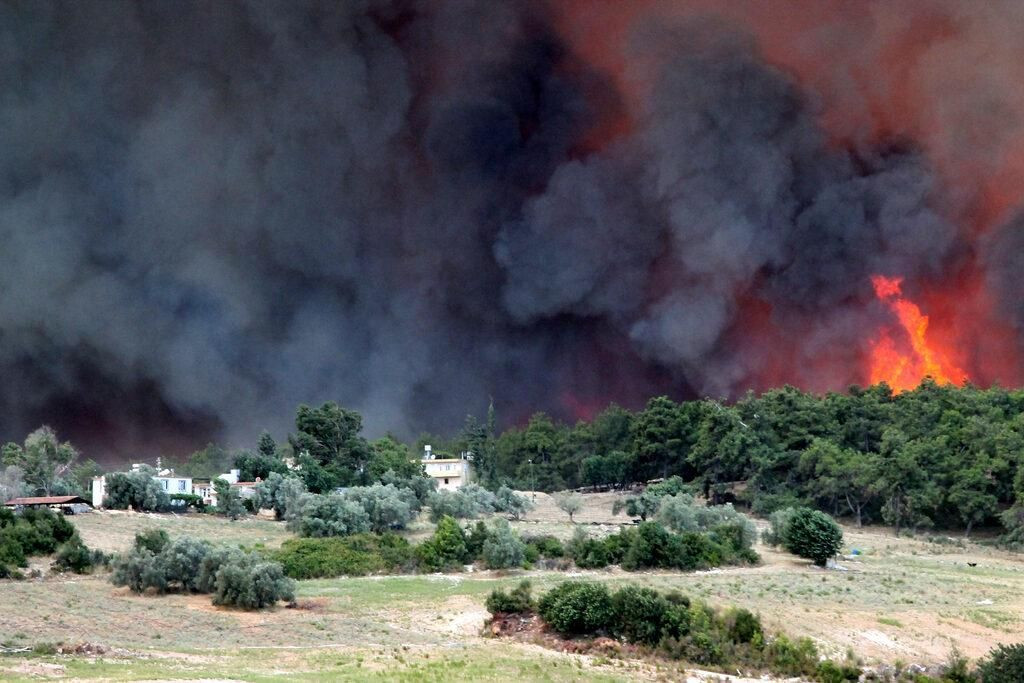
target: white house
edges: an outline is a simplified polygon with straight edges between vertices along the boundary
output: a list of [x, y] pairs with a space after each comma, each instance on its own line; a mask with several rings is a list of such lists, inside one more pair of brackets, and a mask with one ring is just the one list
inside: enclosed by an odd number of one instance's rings
[[459, 458], [436, 457], [430, 445], [425, 445], [421, 462], [426, 475], [432, 477], [436, 482], [439, 490], [455, 490], [460, 488], [471, 481], [472, 472], [471, 463], [472, 453], [462, 453]]
[[[173, 470], [164, 469], [159, 471], [153, 477], [161, 487], [168, 495], [183, 494], [192, 494], [193, 490], [192, 478], [178, 476], [174, 474]], [[96, 477], [92, 481], [92, 499], [93, 507], [100, 508], [106, 495], [106, 475]], [[136, 472], [141, 468], [142, 464], [132, 464], [131, 471]]]
[[[222, 479], [228, 482], [232, 489], [237, 491], [242, 499], [248, 499], [254, 497], [256, 487], [260, 482], [259, 478], [251, 482], [245, 482], [239, 481], [240, 473], [240, 469], [233, 469], [226, 473], [219, 474], [215, 479]], [[209, 505], [217, 505], [217, 499], [216, 491], [212, 481], [205, 480], [196, 487], [196, 495], [202, 496], [205, 503]]]

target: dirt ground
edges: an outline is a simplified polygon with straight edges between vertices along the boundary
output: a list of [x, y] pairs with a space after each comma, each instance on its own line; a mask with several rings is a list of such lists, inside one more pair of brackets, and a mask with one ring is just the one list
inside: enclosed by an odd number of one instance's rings
[[[821, 570], [787, 554], [759, 545], [762, 565], [691, 573], [665, 572], [583, 571], [568, 574], [542, 571], [332, 579], [299, 582], [299, 608], [247, 612], [214, 608], [206, 596], [137, 596], [108, 584], [104, 576], [51, 576], [40, 580], [0, 581], [0, 643], [8, 647], [50, 642], [93, 643], [131, 654], [120, 657], [19, 659], [0, 656], [0, 680], [54, 677], [132, 680], [152, 678], [161, 658], [175, 661], [170, 678], [203, 677], [219, 679], [263, 680], [268, 671], [252, 666], [243, 653], [265, 650], [274, 652], [272, 671], [301, 678], [326, 667], [342, 679], [364, 679], [401, 669], [410, 680], [467, 679], [576, 680], [685, 679], [696, 674], [671, 663], [605, 661], [485, 638], [480, 631], [487, 614], [482, 605], [489, 591], [529, 577], [539, 593], [569, 578], [585, 578], [617, 585], [632, 583], [679, 590], [721, 606], [744, 605], [759, 613], [769, 628], [814, 638], [824, 652], [842, 658], [849, 649], [869, 663], [937, 664], [945, 660], [954, 646], [971, 659], [981, 656], [997, 643], [1018, 642], [1024, 629], [1024, 557], [951, 538], [895, 538], [887, 528], [846, 529], [846, 544], [837, 569]], [[277, 545], [290, 536], [282, 524], [267, 520], [231, 522], [215, 517], [96, 513], [73, 518], [87, 544], [110, 550], [126, 549], [137, 530], [151, 526], [233, 543]], [[550, 533], [568, 539], [575, 528], [546, 495], [537, 493], [537, 508], [517, 526], [523, 534]], [[618, 493], [588, 494], [585, 508], [575, 517], [590, 534], [612, 533], [627, 519], [610, 514]]]

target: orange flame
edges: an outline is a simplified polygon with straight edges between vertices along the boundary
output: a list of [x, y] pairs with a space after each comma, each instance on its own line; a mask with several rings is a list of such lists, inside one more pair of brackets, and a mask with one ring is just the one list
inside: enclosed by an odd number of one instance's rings
[[906, 336], [906, 340], [898, 340], [890, 329], [883, 330], [872, 346], [870, 360], [870, 383], [874, 384], [884, 381], [896, 391], [906, 391], [916, 388], [925, 377], [929, 376], [940, 384], [964, 384], [968, 375], [953, 363], [927, 336], [929, 318], [922, 314], [917, 304], [902, 298], [902, 277], [872, 276], [872, 282], [876, 296], [892, 310], [899, 322], [899, 327]]

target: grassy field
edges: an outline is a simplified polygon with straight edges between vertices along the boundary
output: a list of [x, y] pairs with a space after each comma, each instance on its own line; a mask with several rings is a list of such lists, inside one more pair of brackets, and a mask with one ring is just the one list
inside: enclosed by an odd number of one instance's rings
[[[684, 671], [672, 663], [612, 661], [549, 651], [535, 646], [485, 639], [481, 634], [487, 592], [528, 576], [541, 591], [571, 577], [583, 577], [616, 585], [631, 582], [662, 588], [676, 588], [719, 605], [745, 605], [760, 613], [770, 627], [814, 638], [826, 652], [841, 656], [850, 648], [870, 662], [936, 663], [944, 660], [954, 645], [971, 658], [983, 655], [994, 643], [1019, 641], [1024, 625], [1024, 562], [1020, 557], [971, 544], [895, 538], [884, 529], [846, 530], [847, 547], [862, 551], [856, 559], [840, 560], [846, 571], [820, 570], [785, 554], [758, 546], [763, 565], [695, 573], [598, 571], [568, 574], [542, 571], [318, 580], [299, 582], [299, 609], [278, 608], [258, 613], [213, 608], [207, 596], [140, 597], [106, 583], [104, 576], [60, 577], [0, 584], [0, 642], [9, 647], [51, 642], [100, 644], [110, 649], [104, 656], [0, 656], [0, 680], [67, 677], [77, 680], [173, 680], [199, 677], [220, 680], [582, 680], [681, 679]], [[233, 522], [214, 517], [103, 513], [74, 517], [87, 543], [113, 551], [127, 547], [138, 530], [153, 526], [223, 542], [276, 546], [290, 536], [280, 523], [262, 519]], [[574, 529], [545, 495], [537, 494], [538, 509], [517, 526], [525, 533], [553, 533], [565, 539]], [[610, 515], [614, 494], [593, 495], [578, 518], [591, 533], [614, 532], [618, 519]]]
[[215, 515], [191, 514], [182, 515], [128, 512], [124, 511], [99, 511], [71, 517], [87, 546], [101, 549], [108, 552], [124, 550], [130, 546], [136, 533], [145, 529], [158, 528], [166, 530], [172, 536], [188, 535], [220, 543], [242, 544], [250, 546], [260, 544], [273, 548], [292, 536], [281, 523], [269, 519], [249, 517], [231, 522]]

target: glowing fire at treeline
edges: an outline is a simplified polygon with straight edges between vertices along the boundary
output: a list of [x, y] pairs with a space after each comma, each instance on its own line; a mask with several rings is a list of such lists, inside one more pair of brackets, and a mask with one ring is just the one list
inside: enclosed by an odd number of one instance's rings
[[[876, 301], [864, 301], [864, 307], [880, 304], [874, 326], [862, 327], [862, 366], [853, 372], [860, 384], [886, 382], [897, 391], [913, 389], [928, 375], [939, 383], [1020, 384], [1024, 377], [1020, 363], [1018, 315], [1008, 320], [1007, 292], [990, 290], [997, 283], [1006, 290], [1006, 276], [986, 269], [1015, 257], [992, 254], [993, 233], [1015, 229], [1013, 216], [1024, 192], [1024, 137], [1010, 134], [997, 117], [983, 114], [977, 100], [991, 85], [996, 93], [1014, 92], [1024, 69], [1012, 50], [991, 52], [992, 36], [1021, 17], [1002, 2], [970, 16], [958, 14], [956, 3], [857, 4], [787, 0], [778, 3], [648, 0], [627, 3], [581, 0], [558, 2], [562, 30], [583, 58], [613, 76], [629, 107], [601, 130], [611, 138], [622, 135], [641, 118], [653, 84], [647, 64], [636, 60], [636, 27], [711, 15], [751, 33], [764, 57], [822, 99], [818, 120], [836, 147], [853, 147], [901, 137], [922, 150], [960, 206], [949, 213], [963, 243], [961, 254], [948, 265], [948, 271], [921, 278], [894, 271], [869, 277]], [[781, 339], [801, 344], [800, 326], [772, 321], [766, 326], [752, 321], [748, 329], [762, 343], [776, 348], [762, 364], [757, 388], [788, 381], [813, 390], [840, 388], [800, 373], [800, 366], [818, 368], [777, 343]], [[985, 55], [989, 75], [985, 82], [973, 77], [968, 55]], [[1024, 113], [1024, 102], [1017, 96], [995, 95], [1008, 114]], [[749, 308], [771, 312], [771, 304], [748, 295]], [[819, 376], [835, 378], [833, 360], [823, 360]], [[848, 42], [827, 40], [850, 31], [862, 37]]]
[[881, 329], [879, 338], [873, 344], [870, 356], [870, 380], [872, 384], [886, 381], [894, 390], [903, 391], [916, 388], [924, 378], [929, 376], [939, 383], [963, 384], [968, 376], [950, 360], [946, 351], [939, 347], [928, 335], [929, 319], [916, 304], [902, 297], [902, 279], [877, 275], [871, 279], [877, 297], [889, 307], [896, 317], [898, 325]]

